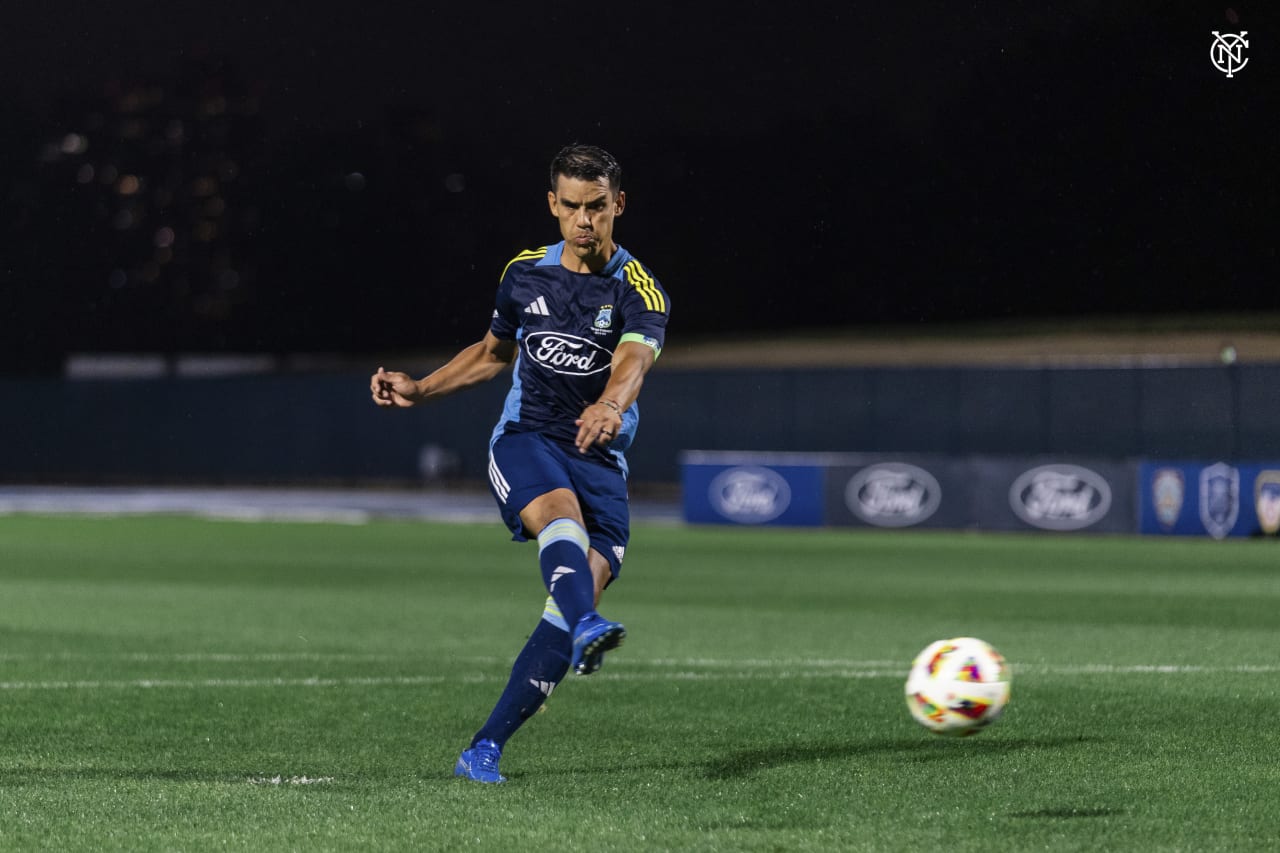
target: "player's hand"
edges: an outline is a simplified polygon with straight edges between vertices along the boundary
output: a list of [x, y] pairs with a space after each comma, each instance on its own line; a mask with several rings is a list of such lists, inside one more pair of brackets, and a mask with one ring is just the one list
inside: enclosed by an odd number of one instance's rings
[[597, 403], [585, 408], [580, 418], [575, 421], [578, 431], [575, 443], [580, 453], [585, 453], [595, 444], [606, 445], [613, 441], [621, 427], [621, 416], [610, 406]]
[[370, 386], [373, 402], [380, 407], [386, 408], [414, 406], [418, 399], [418, 385], [410, 376], [401, 372], [387, 372], [380, 366], [378, 370], [371, 378]]

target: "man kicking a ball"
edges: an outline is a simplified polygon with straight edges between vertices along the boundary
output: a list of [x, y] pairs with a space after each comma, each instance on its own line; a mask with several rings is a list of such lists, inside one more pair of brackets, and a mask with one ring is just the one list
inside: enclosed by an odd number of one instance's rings
[[519, 253], [502, 272], [489, 332], [422, 380], [381, 368], [370, 378], [373, 401], [383, 408], [409, 407], [493, 379], [514, 361], [513, 383], [490, 442], [489, 481], [503, 518], [517, 541], [537, 538], [542, 576], [549, 593], [541, 618], [515, 662], [508, 683], [489, 717], [457, 762], [454, 774], [481, 782], [504, 782], [497, 766], [507, 740], [539, 708], [570, 668], [584, 676], [600, 669], [605, 653], [621, 645], [626, 629], [595, 611], [603, 590], [618, 576], [630, 533], [625, 452], [633, 440], [639, 417], [636, 403], [644, 378], [662, 350], [670, 305], [667, 295], [649, 269], [613, 241], [614, 221], [626, 208], [620, 168], [613, 156], [594, 146], [572, 145], [561, 150], [551, 163], [549, 206], [560, 225], [561, 243]]

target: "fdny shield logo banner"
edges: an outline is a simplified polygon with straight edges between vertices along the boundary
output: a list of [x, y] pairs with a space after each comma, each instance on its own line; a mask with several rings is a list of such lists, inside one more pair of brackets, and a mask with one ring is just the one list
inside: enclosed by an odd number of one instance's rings
[[1181, 513], [1185, 496], [1185, 481], [1182, 471], [1174, 468], [1162, 468], [1155, 472], [1152, 479], [1152, 500], [1157, 519], [1161, 526], [1167, 530], [1173, 530]]
[[1239, 470], [1223, 463], [1218, 463], [1204, 468], [1200, 475], [1200, 517], [1208, 533], [1215, 539], [1221, 539], [1228, 535], [1238, 519], [1239, 509]]
[[1280, 471], [1272, 470], [1264, 470], [1257, 475], [1254, 488], [1255, 508], [1261, 530], [1265, 535], [1274, 536], [1280, 531]]

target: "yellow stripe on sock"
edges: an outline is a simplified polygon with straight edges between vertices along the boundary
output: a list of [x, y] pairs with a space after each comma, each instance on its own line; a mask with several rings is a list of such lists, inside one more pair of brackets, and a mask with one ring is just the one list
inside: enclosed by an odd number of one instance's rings
[[570, 541], [577, 545], [586, 554], [589, 547], [589, 537], [585, 529], [573, 519], [562, 518], [553, 521], [544, 527], [537, 537], [540, 552], [554, 542], [563, 541]]
[[569, 627], [560, 610], [551, 596], [548, 596], [545, 604], [542, 619], [563, 630], [568, 631]]

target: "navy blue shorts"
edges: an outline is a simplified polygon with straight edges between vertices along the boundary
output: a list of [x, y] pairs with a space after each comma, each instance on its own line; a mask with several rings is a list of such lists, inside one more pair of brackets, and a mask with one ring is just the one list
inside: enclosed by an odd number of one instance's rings
[[591, 547], [608, 559], [613, 577], [618, 576], [629, 537], [629, 504], [625, 479], [621, 472], [599, 464], [534, 432], [502, 434], [491, 446], [489, 465], [490, 488], [498, 504], [503, 519], [517, 541], [526, 541], [531, 537], [519, 517], [520, 511], [536, 498], [557, 488], [567, 488], [577, 495]]

